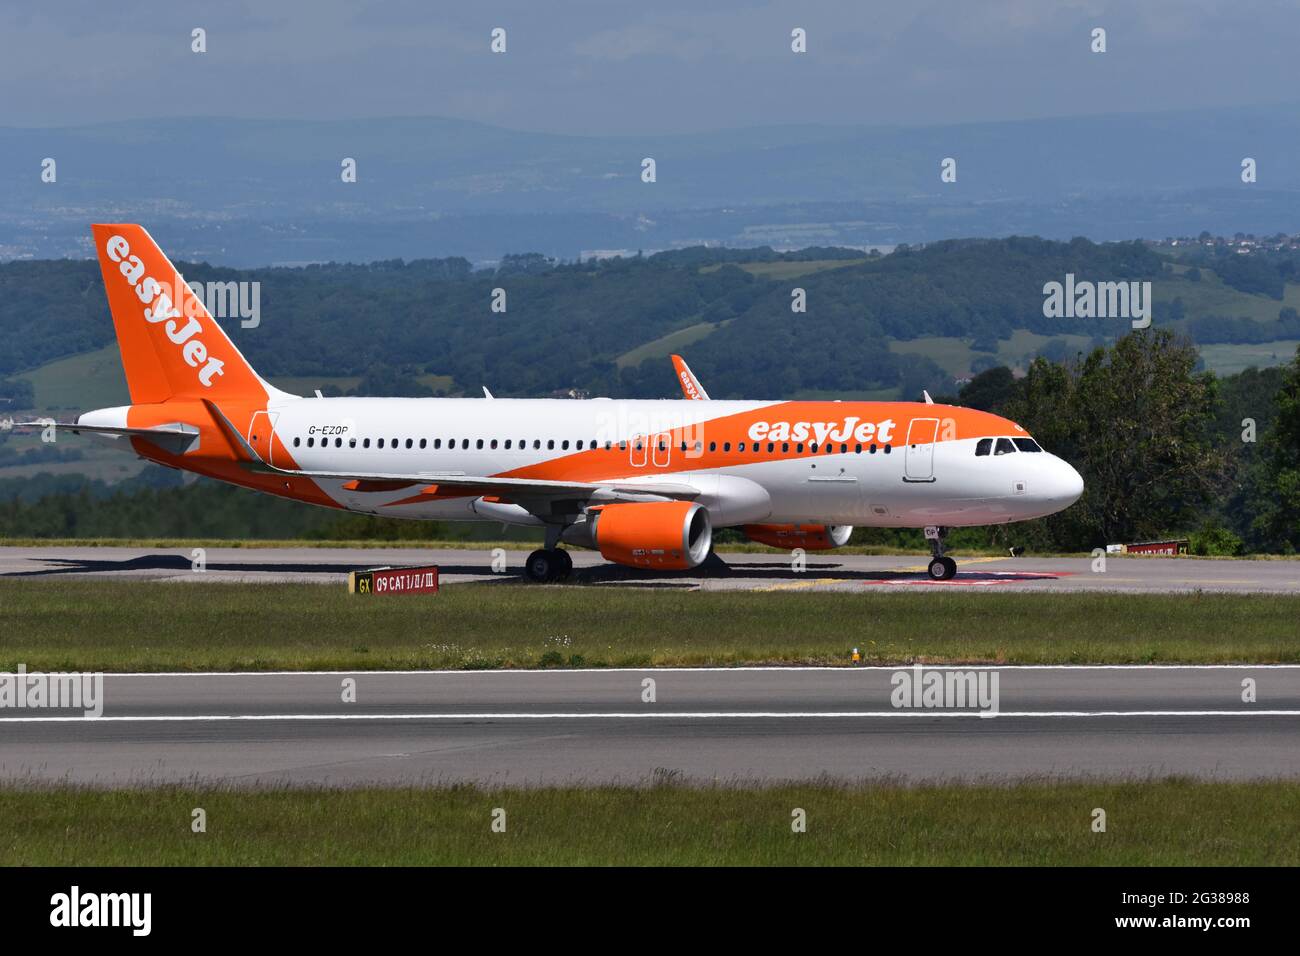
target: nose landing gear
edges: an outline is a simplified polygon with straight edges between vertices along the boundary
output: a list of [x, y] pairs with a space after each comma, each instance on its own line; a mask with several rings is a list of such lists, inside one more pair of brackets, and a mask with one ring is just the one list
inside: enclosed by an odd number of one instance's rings
[[927, 526], [924, 530], [925, 538], [930, 541], [933, 557], [927, 569], [930, 579], [938, 581], [951, 579], [955, 576], [957, 568], [955, 560], [944, 555], [944, 541], [947, 531], [945, 527]]

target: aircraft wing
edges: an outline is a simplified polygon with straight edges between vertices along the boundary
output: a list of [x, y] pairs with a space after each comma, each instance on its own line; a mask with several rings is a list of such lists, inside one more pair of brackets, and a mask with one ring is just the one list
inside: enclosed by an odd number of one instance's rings
[[694, 375], [685, 361], [680, 355], [673, 354], [671, 358], [686, 400], [709, 400], [708, 394]]
[[316, 472], [275, 468], [263, 462], [253, 470], [288, 476], [330, 481], [344, 481], [347, 491], [395, 491], [406, 487], [425, 486], [428, 494], [494, 495], [503, 497], [554, 498], [578, 498], [595, 501], [692, 499], [702, 494], [698, 488], [679, 482], [661, 482], [650, 480], [619, 479], [591, 482], [559, 481], [540, 479], [466, 475], [462, 473], [427, 472], [414, 474]]

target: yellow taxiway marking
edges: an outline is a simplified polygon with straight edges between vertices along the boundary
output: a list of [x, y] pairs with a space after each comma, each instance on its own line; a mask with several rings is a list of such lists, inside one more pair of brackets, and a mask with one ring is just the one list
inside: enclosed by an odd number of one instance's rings
[[[996, 561], [1015, 560], [1009, 557], [995, 556], [963, 558], [958, 561], [958, 565], [959, 569], [966, 565]], [[886, 573], [910, 573], [928, 571], [928, 563], [923, 565], [887, 569]]]
[[776, 584], [755, 589], [761, 591], [770, 591], [789, 590], [810, 588], [825, 584], [831, 584], [842, 583], [840, 579], [830, 578], [819, 578], [805, 581], [793, 582]]

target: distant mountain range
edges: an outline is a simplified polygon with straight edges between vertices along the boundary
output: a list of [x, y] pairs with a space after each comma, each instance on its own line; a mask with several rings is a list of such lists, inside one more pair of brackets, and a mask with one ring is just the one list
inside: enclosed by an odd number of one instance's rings
[[[1295, 232], [1300, 220], [1300, 110], [1245, 107], [1187, 112], [1075, 117], [934, 127], [774, 126], [678, 136], [580, 137], [507, 130], [461, 120], [410, 118], [316, 122], [204, 118], [149, 120], [55, 129], [0, 129], [0, 259], [88, 255], [88, 222], [123, 218], [146, 223], [176, 257], [242, 266], [289, 262], [465, 255], [479, 262], [529, 250], [569, 258], [602, 250], [652, 250], [703, 242], [740, 246], [883, 245], [974, 235], [1037, 234], [1053, 238], [1150, 238], [1200, 231]], [[1258, 183], [1242, 184], [1240, 163], [1247, 156], [1258, 162]], [[48, 157], [57, 162], [57, 183], [41, 182], [41, 162]], [[356, 159], [357, 183], [340, 181], [342, 159]], [[940, 163], [955, 158], [957, 182], [940, 182]], [[642, 159], [656, 160], [656, 182], [642, 182]]]

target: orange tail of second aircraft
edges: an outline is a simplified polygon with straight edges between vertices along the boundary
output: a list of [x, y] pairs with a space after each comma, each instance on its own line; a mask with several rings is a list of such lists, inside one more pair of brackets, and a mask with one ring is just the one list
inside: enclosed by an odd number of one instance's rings
[[180, 399], [265, 403], [273, 390], [255, 372], [145, 229], [135, 224], [95, 224], [92, 231], [133, 405], [154, 404]]

